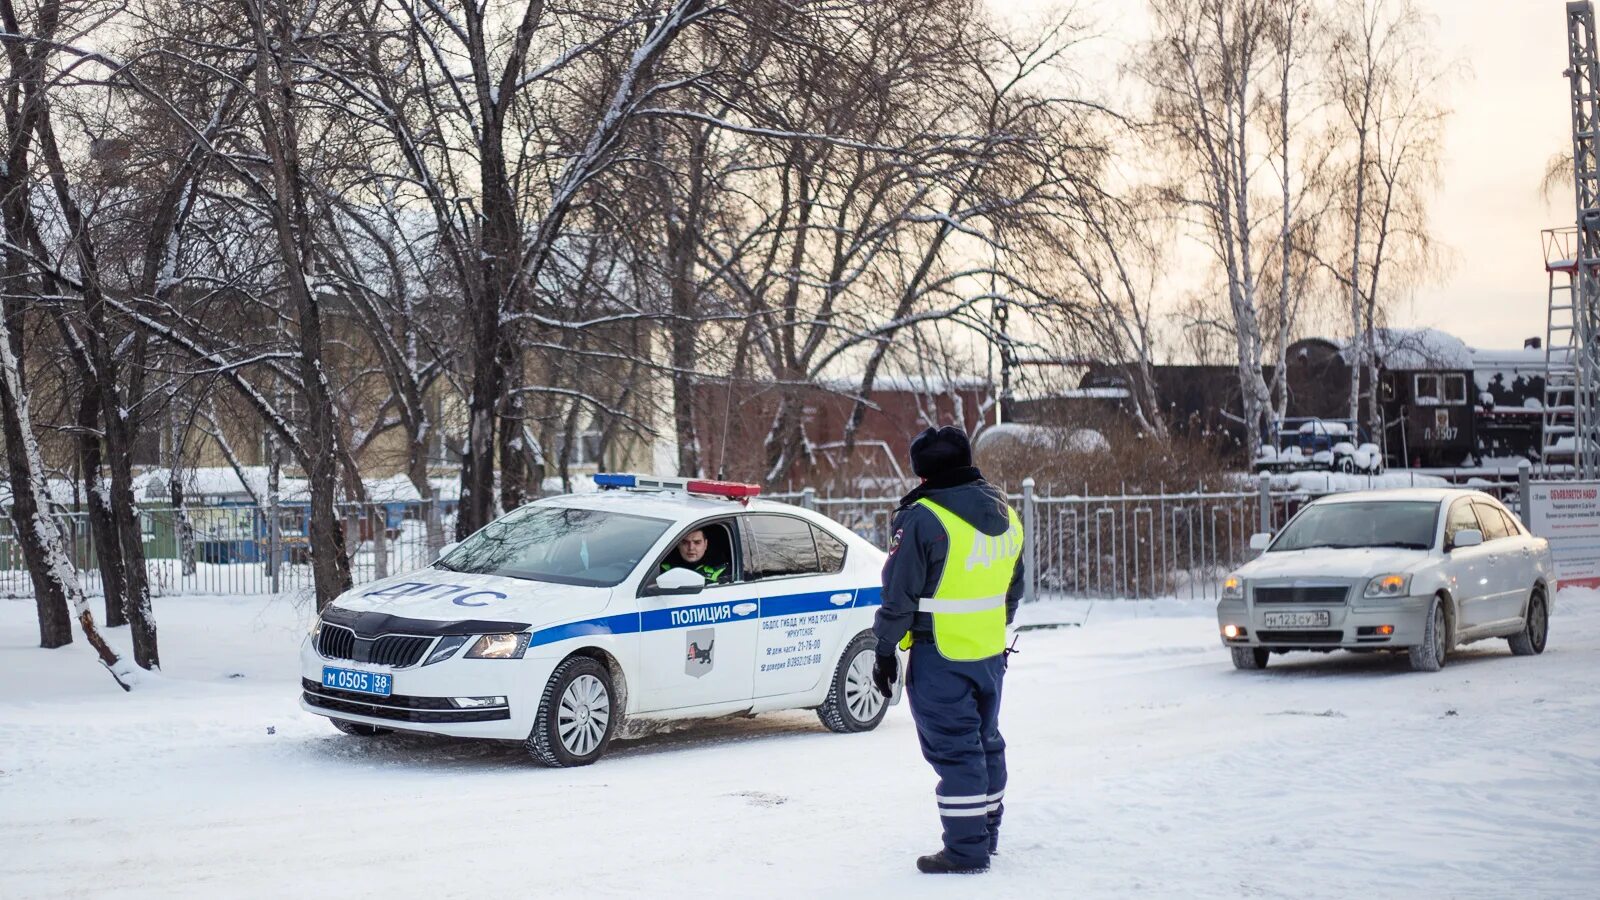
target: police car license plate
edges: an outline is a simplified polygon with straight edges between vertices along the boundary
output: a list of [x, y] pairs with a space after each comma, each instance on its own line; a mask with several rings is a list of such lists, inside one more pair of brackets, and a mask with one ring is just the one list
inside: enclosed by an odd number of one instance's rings
[[1324, 611], [1290, 612], [1272, 612], [1263, 614], [1263, 627], [1272, 628], [1292, 628], [1325, 627], [1330, 625], [1330, 612]]
[[326, 666], [323, 669], [322, 682], [325, 687], [386, 697], [391, 695], [392, 688], [392, 675]]

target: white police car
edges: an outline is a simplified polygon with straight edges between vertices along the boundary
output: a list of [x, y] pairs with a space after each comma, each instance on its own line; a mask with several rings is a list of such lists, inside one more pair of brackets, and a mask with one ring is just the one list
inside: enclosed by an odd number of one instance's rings
[[[302, 648], [302, 706], [349, 734], [370, 736], [394, 729], [467, 737], [521, 740], [536, 760], [550, 766], [586, 765], [598, 759], [625, 722], [709, 717], [795, 708], [815, 708], [826, 727], [841, 733], [876, 728], [887, 707], [870, 682], [875, 644], [869, 628], [880, 597], [881, 550], [823, 515], [790, 505], [753, 499], [760, 489], [745, 484], [604, 474], [595, 478], [607, 491], [542, 499], [507, 514], [448, 550], [433, 567], [362, 586], [337, 598], [324, 612]], [[690, 568], [674, 567], [679, 541], [695, 530], [705, 535], [705, 559], [725, 562], [728, 571], [713, 584]]]

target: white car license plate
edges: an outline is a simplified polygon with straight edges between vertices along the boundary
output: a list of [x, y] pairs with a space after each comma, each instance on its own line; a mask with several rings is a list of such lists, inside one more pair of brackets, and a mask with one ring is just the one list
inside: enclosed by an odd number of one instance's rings
[[391, 696], [392, 686], [392, 677], [387, 674], [360, 671], [328, 666], [323, 667], [323, 685], [326, 687], [386, 697]]
[[1271, 612], [1263, 614], [1263, 626], [1270, 628], [1296, 628], [1325, 627], [1329, 626], [1331, 620], [1329, 611], [1320, 611], [1290, 612]]

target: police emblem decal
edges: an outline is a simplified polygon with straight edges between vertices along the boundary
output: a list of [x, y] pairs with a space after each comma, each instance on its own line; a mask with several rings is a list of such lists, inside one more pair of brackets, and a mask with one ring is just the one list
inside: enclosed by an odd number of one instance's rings
[[710, 672], [714, 666], [713, 650], [715, 641], [715, 628], [689, 630], [686, 635], [685, 674], [698, 678]]

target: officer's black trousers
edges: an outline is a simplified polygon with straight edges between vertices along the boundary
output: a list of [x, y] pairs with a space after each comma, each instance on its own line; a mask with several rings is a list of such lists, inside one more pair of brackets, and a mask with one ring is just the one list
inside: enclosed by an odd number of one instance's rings
[[911, 648], [906, 688], [922, 751], [939, 776], [936, 798], [943, 828], [943, 839], [948, 855], [963, 863], [983, 862], [989, 857], [990, 830], [999, 828], [1006, 780], [1005, 743], [997, 727], [1005, 665], [1003, 654], [982, 661], [952, 661], [943, 657], [932, 640], [918, 639]]

